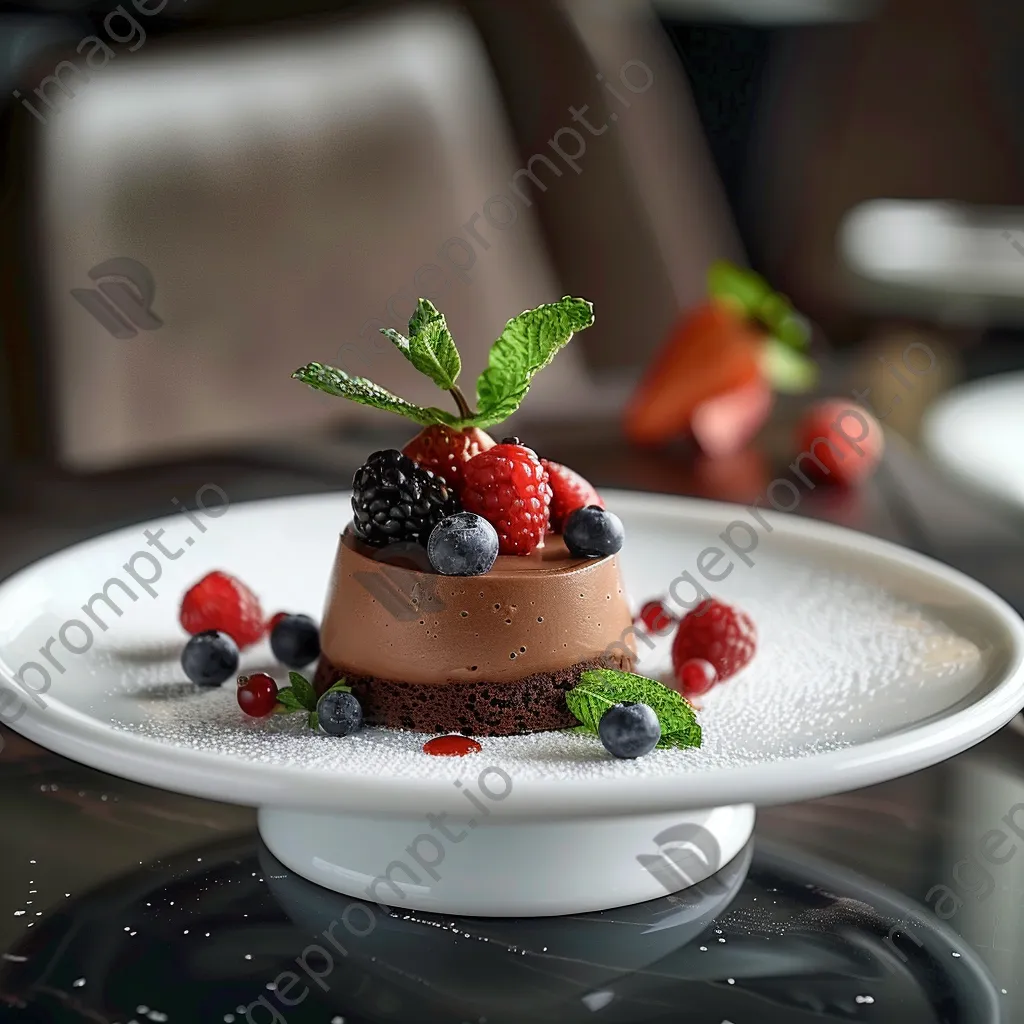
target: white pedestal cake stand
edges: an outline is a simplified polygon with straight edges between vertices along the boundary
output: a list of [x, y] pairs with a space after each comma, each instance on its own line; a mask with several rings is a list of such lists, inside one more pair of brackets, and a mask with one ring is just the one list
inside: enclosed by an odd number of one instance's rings
[[[646, 900], [705, 881], [739, 852], [752, 834], [755, 806], [808, 799], [884, 781], [955, 755], [1001, 727], [1024, 706], [1024, 623], [1002, 600], [953, 569], [879, 540], [794, 517], [679, 499], [609, 494], [606, 500], [623, 518], [628, 536], [622, 559], [627, 589], [636, 601], [663, 594], [685, 595], [683, 572], [696, 580], [700, 553], [711, 545], [726, 553], [734, 569], [710, 590], [751, 613], [760, 631], [758, 655], [745, 672], [711, 692], [700, 715], [706, 741], [700, 751], [658, 751], [636, 762], [615, 761], [589, 736], [557, 733], [483, 741], [483, 751], [464, 758], [434, 758], [421, 753], [422, 737], [376, 729], [343, 740], [312, 734], [295, 718], [244, 720], [230, 687], [198, 693], [181, 676], [177, 605], [184, 588], [218, 567], [242, 577], [272, 608], [317, 611], [346, 507], [345, 495], [234, 505], [197, 534], [183, 515], [118, 531], [51, 556], [0, 584], [0, 718], [32, 741], [91, 766], [153, 786], [259, 808], [259, 829], [271, 853], [299, 875], [355, 898], [421, 910], [485, 916], [540, 916], [601, 910]], [[114, 577], [130, 583], [129, 564], [150, 581], [85, 645], [83, 604]], [[159, 530], [174, 558], [155, 563], [133, 558]], [[264, 645], [246, 653], [242, 668], [281, 671]], [[644, 653], [640, 670], [652, 676], [665, 667], [664, 650]]]
[[752, 835], [755, 813], [751, 804], [707, 811], [548, 821], [447, 819], [446, 830], [457, 842], [425, 827], [423, 816], [389, 819], [264, 808], [259, 811], [259, 830], [268, 848], [282, 863], [306, 878], [335, 891], [375, 903], [470, 916], [545, 916], [601, 910], [648, 901], [705, 881], [739, 853]]

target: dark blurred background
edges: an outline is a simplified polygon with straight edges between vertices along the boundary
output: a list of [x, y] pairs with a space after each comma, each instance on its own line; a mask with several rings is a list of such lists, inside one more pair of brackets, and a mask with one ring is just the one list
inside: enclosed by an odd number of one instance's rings
[[[403, 326], [418, 293], [434, 295], [474, 371], [509, 313], [570, 292], [594, 299], [598, 322], [541, 377], [520, 418], [526, 423], [616, 419], [630, 388], [679, 315], [703, 295], [706, 268], [714, 257], [750, 262], [814, 321], [835, 366], [925, 331], [943, 354], [940, 369], [888, 425], [912, 437], [925, 401], [964, 375], [1016, 366], [1024, 279], [1024, 7], [991, 0], [612, 2], [296, 3], [154, 0], [109, 4], [40, 0], [0, 8], [3, 181], [0, 313], [0, 508], [67, 517], [119, 473], [137, 481], [156, 467], [229, 456], [315, 474], [340, 464], [331, 446], [383, 425], [380, 415], [308, 392], [288, 378], [293, 367], [312, 359], [339, 364], [420, 399], [433, 398], [375, 334], [379, 325]], [[149, 311], [112, 311], [111, 260], [133, 260], [153, 282]]]

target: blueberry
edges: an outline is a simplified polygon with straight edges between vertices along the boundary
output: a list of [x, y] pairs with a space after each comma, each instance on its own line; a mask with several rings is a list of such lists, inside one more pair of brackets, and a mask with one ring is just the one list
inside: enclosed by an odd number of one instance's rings
[[346, 736], [361, 729], [363, 724], [363, 710], [358, 700], [352, 693], [345, 691], [328, 691], [318, 700], [317, 711], [320, 728], [331, 736]]
[[498, 553], [499, 542], [497, 533], [493, 526], [481, 516], [467, 512], [461, 512], [441, 520], [431, 531], [427, 545], [428, 557], [432, 566], [438, 573], [454, 576], [473, 576], [486, 573], [492, 568]]
[[598, 728], [599, 736], [606, 750], [617, 758], [632, 759], [645, 755], [655, 748], [661, 737], [660, 724], [654, 711], [647, 704], [632, 702], [622, 702], [611, 707], [602, 715]]
[[296, 669], [304, 667], [318, 658], [320, 654], [319, 630], [316, 624], [309, 616], [302, 614], [290, 614], [281, 618], [271, 632], [270, 643], [273, 654], [277, 660], [288, 667]]
[[237, 673], [239, 662], [239, 650], [234, 640], [227, 633], [211, 630], [193, 635], [185, 645], [181, 658], [181, 665], [189, 680], [201, 687], [213, 687], [218, 686]]
[[595, 505], [591, 505], [575, 510], [567, 519], [563, 532], [563, 538], [571, 554], [578, 557], [600, 557], [617, 553], [622, 547], [624, 540], [624, 528], [618, 516]]

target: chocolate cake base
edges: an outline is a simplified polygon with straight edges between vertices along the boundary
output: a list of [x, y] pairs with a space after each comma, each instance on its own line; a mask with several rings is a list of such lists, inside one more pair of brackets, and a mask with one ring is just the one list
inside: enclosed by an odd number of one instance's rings
[[566, 704], [565, 694], [578, 684], [581, 673], [589, 669], [604, 667], [630, 671], [633, 659], [617, 654], [579, 663], [558, 671], [534, 674], [515, 681], [495, 683], [485, 681], [421, 684], [382, 679], [350, 672], [321, 657], [314, 682], [318, 695], [343, 677], [361, 703], [367, 724], [427, 733], [460, 733], [473, 736], [502, 736], [567, 728], [577, 724]]

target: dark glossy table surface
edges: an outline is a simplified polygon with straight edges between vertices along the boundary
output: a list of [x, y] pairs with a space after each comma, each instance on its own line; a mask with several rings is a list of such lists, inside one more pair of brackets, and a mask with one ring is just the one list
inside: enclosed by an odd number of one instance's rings
[[[985, 835], [1024, 801], [1024, 739], [1010, 727], [952, 761], [872, 789], [761, 811], [752, 845], [710, 886], [621, 911], [550, 921], [457, 920], [401, 911], [379, 916], [372, 932], [324, 955], [308, 949], [349, 902], [293, 876], [260, 847], [251, 810], [179, 796], [106, 775], [55, 756], [5, 731], [0, 775], [0, 1020], [16, 1022], [256, 1022], [497, 1024], [501, 1022], [806, 1022], [831, 1020], [983, 1022], [1024, 1020], [1024, 810], [998, 864], [984, 858]], [[171, 497], [183, 499], [214, 480], [236, 500], [344, 487], [360, 454], [394, 440], [384, 435], [335, 445], [115, 474], [88, 483], [32, 473], [14, 477], [0, 515], [0, 575], [81, 537], [168, 512]], [[899, 442], [870, 486], [852, 494], [815, 489], [797, 510], [921, 549], [974, 575], [1024, 610], [1024, 583], [1019, 574], [1024, 524], [954, 491]], [[726, 463], [700, 463], [680, 454], [637, 455], [617, 443], [608, 429], [584, 425], [552, 432], [544, 450], [606, 485], [750, 502], [763, 493], [786, 447], [770, 429], [756, 449]], [[278, 998], [275, 981], [304, 955], [313, 968], [291, 992], [293, 1006]]]

